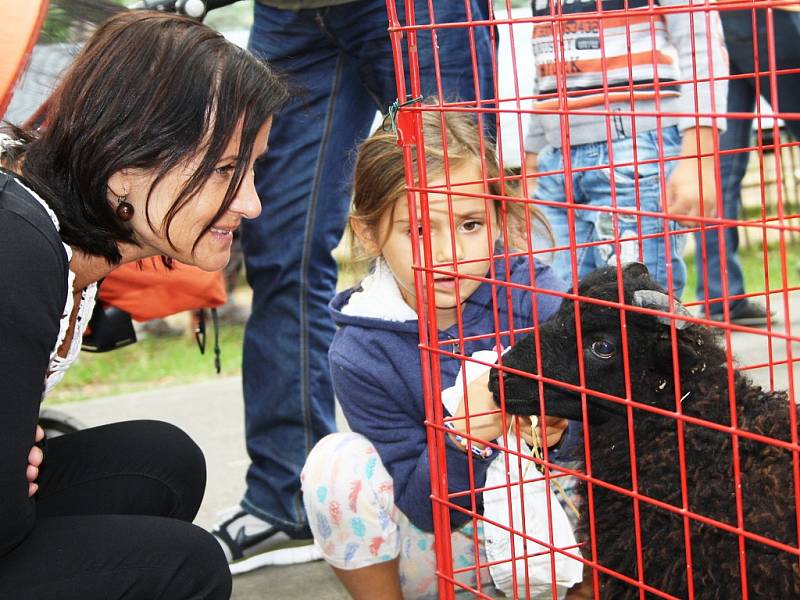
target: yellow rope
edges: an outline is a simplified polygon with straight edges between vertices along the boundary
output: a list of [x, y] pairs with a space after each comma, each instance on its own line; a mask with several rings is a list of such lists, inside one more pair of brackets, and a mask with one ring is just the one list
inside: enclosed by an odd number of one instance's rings
[[[536, 458], [543, 461], [542, 447], [539, 441], [539, 437], [537, 429], [538, 421], [538, 417], [534, 415], [530, 416], [531, 424], [531, 436], [533, 444], [532, 449], [532, 455]], [[581, 516], [579, 511], [558, 480], [552, 477], [550, 481], [563, 498], [569, 508], [579, 520]], [[540, 463], [535, 463], [536, 468], [544, 475], [543, 467]], [[529, 461], [523, 472], [523, 478], [527, 470], [528, 466], [535, 461]], [[544, 433], [546, 439], [546, 430]]]

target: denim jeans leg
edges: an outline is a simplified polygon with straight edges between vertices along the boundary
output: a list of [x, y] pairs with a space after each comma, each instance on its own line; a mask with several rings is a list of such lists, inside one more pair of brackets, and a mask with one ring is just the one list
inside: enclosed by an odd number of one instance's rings
[[[724, 227], [710, 226], [695, 234], [695, 259], [697, 278], [696, 292], [698, 300], [709, 300], [709, 313], [721, 314], [724, 308], [722, 303], [712, 301], [723, 297], [722, 272], [722, 257], [724, 252], [727, 280], [728, 297], [745, 293], [742, 267], [737, 254], [739, 239], [737, 227]], [[748, 166], [749, 152], [740, 152], [733, 154], [721, 154], [720, 163], [723, 215], [727, 219], [739, 219], [741, 199], [741, 184]], [[738, 119], [728, 118], [727, 128], [720, 138], [721, 151], [744, 148], [750, 145], [752, 119]], [[751, 112], [755, 105], [754, 91], [746, 80], [734, 79], [729, 84], [727, 108], [729, 112]], [[721, 252], [719, 244], [719, 229], [724, 233], [724, 246]], [[735, 308], [742, 300], [729, 301], [729, 309]]]
[[[588, 203], [597, 208], [612, 208], [650, 212], [663, 212], [662, 178], [667, 181], [674, 167], [674, 161], [659, 163], [657, 158], [678, 156], [682, 139], [675, 126], [660, 130], [653, 130], [637, 134], [635, 146], [631, 137], [613, 141], [610, 156], [607, 142], [602, 144], [604, 151], [593, 162], [581, 159], [580, 147], [573, 149], [573, 167], [613, 166], [613, 182], [610, 168], [588, 170], [582, 178], [581, 191]], [[682, 257], [685, 244], [685, 236], [672, 233], [678, 228], [674, 221], [619, 212], [614, 220], [612, 210], [586, 212], [594, 221], [595, 229], [592, 237], [595, 241], [610, 240], [608, 244], [593, 247], [594, 267], [617, 264], [617, 248], [620, 262], [641, 261], [647, 266], [653, 279], [666, 288], [671, 286], [676, 297], [680, 298], [685, 284], [686, 270]], [[670, 235], [665, 236], [665, 224], [669, 227]], [[669, 263], [667, 259], [667, 242], [669, 246]], [[614, 244], [616, 240], [620, 241], [619, 247]]]
[[[566, 196], [563, 154], [561, 149], [548, 146], [539, 153], [537, 170], [541, 173], [550, 173], [537, 176], [534, 198], [541, 201], [564, 203], [564, 208], [547, 205], [539, 206], [552, 228], [555, 247], [569, 247], [570, 240], [569, 210], [566, 206]], [[567, 282], [572, 282], [572, 250], [567, 249], [553, 252], [551, 265], [555, 272]], [[577, 246], [587, 242], [591, 239], [593, 224], [582, 217], [585, 211], [575, 208], [574, 215], [575, 242]], [[577, 248], [576, 262], [579, 274], [586, 255], [586, 248]]]
[[[772, 76], [768, 73], [759, 78], [759, 92], [769, 101], [773, 108], [782, 113], [800, 113], [800, 73], [796, 72], [800, 64], [800, 44], [785, 42], [797, 40], [800, 36], [800, 13], [776, 9], [772, 12], [772, 37], [769, 32], [766, 9], [757, 9], [755, 38], [752, 24], [753, 10], [720, 11], [731, 67], [731, 74], [751, 74], [755, 72], [754, 49], [757, 45], [758, 53], [759, 71], [768, 72], [772, 67], [770, 45], [774, 45], [774, 70], [778, 73], [774, 76], [777, 89], [777, 101], [772, 101]], [[800, 140], [800, 119], [785, 119], [786, 126], [792, 133], [795, 139]], [[755, 95], [755, 81], [752, 77], [741, 80], [750, 85]]]
[[[308, 452], [319, 439], [335, 429], [333, 392], [331, 388], [327, 352], [334, 330], [326, 305], [335, 292], [337, 270], [331, 251], [339, 243], [346, 221], [355, 146], [367, 136], [377, 108], [384, 109], [397, 96], [390, 42], [385, 32], [388, 24], [384, 0], [365, 0], [319, 10], [287, 11], [256, 4], [250, 48], [288, 76], [300, 94], [275, 118], [266, 155], [256, 166], [256, 182], [263, 206], [261, 217], [243, 226], [243, 244], [248, 280], [253, 290], [253, 311], [245, 330], [243, 369], [247, 447], [251, 460], [242, 507], [294, 535], [309, 534], [301, 497], [299, 475]], [[465, 99], [473, 98], [472, 67], [467, 61], [456, 69], [441, 68], [443, 89]], [[434, 93], [438, 87], [428, 62], [421, 72], [424, 93]], [[491, 78], [480, 84], [491, 94]], [[450, 51], [439, 39], [441, 52]]]
[[[357, 88], [357, 72], [321, 32], [314, 11], [283, 11], [256, 4], [256, 17], [250, 44], [253, 51], [269, 59], [276, 68], [288, 75], [301, 92], [275, 119], [266, 156], [257, 165], [256, 180], [264, 211], [259, 218], [244, 225], [242, 238], [248, 280], [253, 290], [253, 310], [245, 330], [243, 372], [247, 450], [252, 462], [247, 474], [247, 490], [241, 505], [248, 511], [292, 533], [310, 535], [301, 498], [299, 475], [308, 452], [318, 440], [335, 430], [334, 402], [326, 353], [335, 329], [327, 312], [327, 303], [335, 290], [337, 271], [331, 251], [338, 243], [345, 224], [349, 198], [346, 189], [348, 157], [356, 138], [365, 136], [376, 107], [370, 98], [355, 98], [348, 93]], [[336, 123], [346, 123], [348, 127], [334, 127]]]
[[[422, 97], [442, 96], [442, 100], [449, 102], [460, 100], [469, 101], [475, 99], [477, 90], [484, 100], [494, 98], [495, 81], [492, 59], [492, 44], [489, 27], [444, 27], [436, 29], [436, 56], [431, 31], [421, 30], [417, 32], [416, 54], [420, 88]], [[382, 111], [386, 111], [387, 105], [397, 97], [394, 60], [390, 43], [384, 27], [363, 33], [363, 39], [355, 49], [362, 60], [362, 77], [365, 85], [382, 98]], [[414, 0], [414, 23], [423, 26], [432, 23], [467, 23], [467, 13], [464, 2], [454, 2], [450, 0], [433, 0], [433, 20], [430, 16], [429, 0]], [[401, 42], [406, 93], [411, 96], [413, 90], [408, 55], [407, 34]], [[486, 134], [494, 139], [496, 128], [496, 116], [484, 113], [481, 117]], [[472, 20], [479, 20], [485, 12], [485, 0], [471, 0]], [[406, 0], [396, 0], [395, 5], [401, 24], [405, 26]], [[359, 29], [364, 28], [359, 22], [351, 22], [349, 26]], [[482, 101], [481, 108], [492, 108], [494, 104]], [[381, 3], [384, 19], [386, 19], [385, 3]], [[353, 4], [344, 4], [339, 9], [344, 10]], [[475, 60], [473, 65], [472, 43], [475, 49]]]
[[[721, 15], [729, 54], [731, 75], [751, 74], [755, 71], [754, 48], [758, 48], [759, 70], [767, 70], [770, 63], [766, 17], [764, 10], [756, 10], [756, 36], [754, 36], [751, 10], [721, 12]], [[696, 234], [697, 298], [712, 300], [723, 297], [718, 231], [710, 226], [703, 236]], [[741, 184], [747, 169], [749, 153], [721, 155], [720, 164], [722, 183], [724, 218], [738, 219], [741, 202]], [[725, 227], [724, 249], [729, 297], [745, 293], [744, 276], [737, 250], [739, 240], [737, 227]], [[752, 113], [756, 105], [756, 87], [754, 78], [733, 79], [729, 82], [727, 111], [735, 113]], [[796, 73], [777, 75], [778, 109], [782, 112], [800, 112], [800, 76]], [[720, 138], [721, 151], [750, 147], [753, 119], [729, 119], [726, 130]], [[773, 13], [774, 40], [796, 39], [800, 34], [800, 15], [778, 10]], [[778, 71], [794, 69], [800, 66], [800, 50], [796, 44], [776, 43], [775, 48], [775, 66]], [[760, 78], [759, 91], [767, 100], [771, 100], [772, 81], [767, 75]], [[787, 120], [786, 124], [796, 139], [800, 139], [800, 120]], [[724, 307], [720, 301], [709, 305], [711, 313], [721, 314]], [[729, 308], [733, 309], [744, 300], [729, 301]], [[700, 248], [705, 243], [705, 264]]]

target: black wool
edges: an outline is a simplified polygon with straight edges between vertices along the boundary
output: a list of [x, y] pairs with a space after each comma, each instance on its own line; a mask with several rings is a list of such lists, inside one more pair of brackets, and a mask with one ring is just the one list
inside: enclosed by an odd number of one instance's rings
[[[537, 374], [537, 353], [542, 376], [574, 387], [544, 382], [545, 414], [583, 421], [592, 479], [626, 490], [627, 494], [597, 482], [591, 485], [594, 519], [585, 509], [579, 535], [585, 540], [584, 555], [592, 559], [590, 538], [595, 540], [599, 564], [644, 585], [679, 598], [688, 598], [690, 582], [696, 599], [741, 599], [744, 579], [750, 599], [800, 598], [798, 556], [757, 539], [744, 537], [745, 571], [743, 579], [739, 536], [719, 526], [677, 513], [683, 509], [736, 529], [740, 524], [746, 532], [798, 549], [793, 453], [789, 450], [708, 426], [733, 427], [731, 406], [735, 403], [736, 429], [791, 443], [790, 412], [798, 410], [785, 393], [765, 391], [737, 371], [729, 372], [727, 354], [714, 331], [678, 318], [672, 330], [668, 314], [681, 314], [677, 304], [670, 310], [667, 296], [641, 264], [623, 268], [623, 286], [619, 288], [616, 268], [602, 268], [582, 280], [578, 295], [604, 302], [564, 300], [558, 312], [533, 335], [521, 340], [502, 359], [503, 367]], [[490, 384], [496, 400], [509, 413], [527, 415], [540, 413], [539, 382], [533, 378], [493, 369]], [[640, 598], [638, 586], [599, 571], [600, 597], [615, 600]], [[734, 469], [735, 453], [739, 463], [743, 512], [737, 515]], [[673, 511], [642, 499], [637, 504], [631, 495], [635, 473], [638, 494], [672, 507]], [[621, 298], [626, 305], [660, 311], [661, 315], [617, 307]], [[708, 424], [676, 420], [678, 403], [682, 414]], [[685, 463], [681, 465], [678, 441], [682, 427]], [[585, 403], [575, 387], [581, 387], [580, 371], [584, 372]], [[690, 540], [691, 569], [687, 568], [686, 537]], [[588, 498], [589, 484], [582, 482], [582, 493]], [[685, 472], [686, 494], [682, 493], [681, 474]], [[662, 597], [648, 592], [646, 598]]]

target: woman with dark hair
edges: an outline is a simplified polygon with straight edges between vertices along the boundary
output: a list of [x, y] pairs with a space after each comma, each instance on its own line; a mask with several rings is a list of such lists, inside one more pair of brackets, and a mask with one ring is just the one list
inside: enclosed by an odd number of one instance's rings
[[287, 98], [286, 89], [267, 66], [197, 21], [159, 13], [141, 12], [116, 15], [98, 28], [44, 107], [40, 128], [8, 127], [0, 145], [0, 267], [8, 284], [0, 294], [0, 534], [0, 599], [221, 599], [230, 597], [230, 576], [223, 553], [213, 537], [191, 524], [205, 491], [205, 466], [201, 451], [184, 433], [169, 425], [151, 421], [126, 422], [90, 429], [45, 441], [37, 420], [40, 402], [74, 360], [94, 302], [97, 282], [119, 264], [160, 256], [211, 270], [221, 269], [229, 259], [231, 240], [242, 219], [258, 216], [261, 207], [253, 185], [253, 163], [265, 150], [272, 116]]

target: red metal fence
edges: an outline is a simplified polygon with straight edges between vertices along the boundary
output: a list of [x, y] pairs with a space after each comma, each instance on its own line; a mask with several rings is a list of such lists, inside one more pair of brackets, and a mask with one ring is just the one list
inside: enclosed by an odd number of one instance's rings
[[[387, 0], [400, 106], [394, 118], [404, 152], [411, 229], [423, 232], [413, 251], [427, 413], [440, 598], [464, 589], [477, 597], [495, 597], [488, 569], [507, 562], [513, 597], [563, 597], [579, 562], [585, 577], [566, 597], [625, 598], [800, 598], [800, 463], [795, 405], [800, 315], [800, 208], [798, 204], [798, 131], [800, 95], [800, 38], [787, 35], [800, 21], [800, 2], [622, 1], [539, 0], [535, 12], [498, 3], [489, 9], [489, 20], [480, 20], [466, 0], [467, 22], [438, 23], [435, 0], [427, 1], [431, 22], [417, 22], [412, 1], [399, 14], [394, 0]], [[498, 393], [505, 433], [495, 441], [462, 436], [491, 448], [503, 466], [500, 483], [473, 476], [470, 490], [450, 490], [444, 456], [450, 421], [443, 406], [441, 360], [448, 357], [512, 375], [529, 371], [531, 407], [549, 415], [559, 390], [575, 397], [584, 430], [575, 461], [551, 460], [552, 448], [533, 458], [512, 427], [519, 417], [504, 413], [510, 397], [506, 382]], [[491, 64], [498, 70], [493, 91], [475, 89], [478, 102], [447, 98], [405, 104], [421, 95], [416, 39], [432, 38], [437, 64], [436, 35], [446, 28], [491, 32]], [[485, 156], [479, 159], [481, 179], [455, 181], [426, 171], [423, 113], [445, 116], [459, 111], [475, 115], [482, 130], [496, 129], [499, 173], [493, 177]], [[454, 258], [437, 262], [428, 213], [433, 198], [445, 198], [451, 220], [459, 201], [483, 197], [487, 214], [497, 209], [500, 242], [488, 234], [483, 250], [495, 257], [483, 277], [470, 275], [470, 261], [458, 258], [455, 223], [450, 224]], [[465, 337], [463, 303], [455, 312], [456, 337], [442, 341], [434, 299], [437, 276], [489, 284], [494, 327]], [[580, 295], [581, 255], [622, 273], [631, 260], [645, 262], [667, 292], [663, 304], [635, 301], [618, 276], [611, 297]], [[536, 294], [529, 295], [533, 322], [516, 327], [502, 316], [501, 299], [527, 289], [562, 300], [570, 308], [561, 333], [548, 332], [539, 322]], [[535, 282], [520, 285], [496, 270], [518, 258], [553, 263], [555, 250], [566, 251], [568, 289], [540, 289]], [[534, 207], [562, 219], [550, 244], [529, 218], [523, 222], [527, 248], [512, 247], [507, 224], [514, 206]], [[470, 356], [470, 342], [487, 338], [503, 349], [532, 334], [534, 350], [529, 368], [503, 366], [504, 357]], [[475, 565], [454, 565], [450, 545], [450, 509], [469, 513]], [[577, 485], [576, 542], [564, 544], [563, 515], [572, 512], [557, 487], [571, 478]], [[613, 355], [624, 385], [614, 392], [613, 376], [596, 377], [592, 361]], [[716, 302], [696, 295], [698, 278], [710, 295], [709, 265], [716, 254], [721, 275]], [[611, 350], [591, 337], [609, 312], [620, 346]], [[532, 118], [539, 126], [538, 168], [525, 158], [525, 135]], [[482, 506], [488, 492], [506, 497], [503, 522], [493, 521]], [[510, 547], [500, 560], [486, 553], [485, 536], [491, 527]], [[749, 162], [737, 210], [725, 212], [738, 178], [729, 174]], [[535, 489], [544, 523], [535, 524], [520, 498]], [[753, 136], [723, 148], [720, 134], [734, 126], [751, 131]], [[732, 94], [749, 87], [754, 106], [733, 103]], [[741, 239], [736, 260], [729, 233], [737, 228]], [[554, 362], [552, 344], [572, 336]], [[470, 415], [466, 382], [455, 385]], [[478, 64], [474, 39], [463, 60]], [[642, 141], [649, 132], [655, 151], [645, 155]], [[745, 289], [732, 282], [741, 261]], [[739, 372], [763, 387], [762, 392], [741, 382]], [[690, 267], [685, 281], [676, 253]], [[615, 526], [607, 512], [623, 507]], [[467, 453], [471, 470], [483, 458]], [[717, 332], [716, 339], [703, 338], [704, 327]], [[474, 573], [475, 583], [462, 583], [463, 573]], [[689, 350], [681, 342], [689, 333], [695, 341]], [[666, 388], [668, 400], [650, 401]], [[654, 208], [644, 203], [646, 194], [656, 197]], [[597, 425], [602, 409], [613, 416]], [[631, 138], [631, 154], [618, 141]], [[445, 151], [444, 173], [453, 171]], [[607, 183], [607, 198], [597, 180]]]

